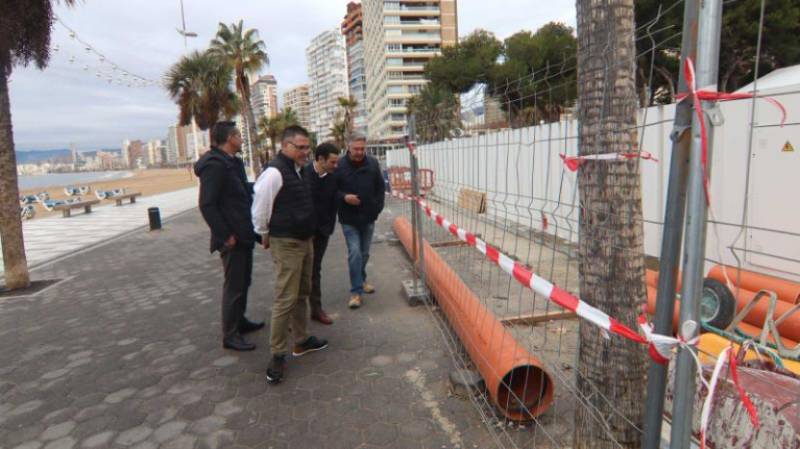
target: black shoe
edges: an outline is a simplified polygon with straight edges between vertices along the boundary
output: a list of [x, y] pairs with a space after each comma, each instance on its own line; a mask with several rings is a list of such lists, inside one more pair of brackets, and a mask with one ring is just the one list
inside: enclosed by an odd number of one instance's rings
[[255, 345], [246, 341], [241, 335], [237, 335], [224, 340], [223, 342], [223, 346], [225, 349], [229, 349], [237, 351], [253, 351], [256, 347]]
[[266, 373], [267, 382], [273, 384], [279, 383], [282, 380], [286, 362], [286, 355], [274, 355], [270, 361], [267, 368]]
[[318, 351], [327, 348], [328, 344], [327, 340], [323, 339], [319, 339], [314, 336], [310, 336], [302, 343], [294, 345], [293, 356], [298, 357], [306, 354], [312, 352]]
[[241, 334], [245, 334], [260, 330], [260, 329], [264, 328], [265, 324], [263, 321], [257, 322], [253, 322], [248, 320], [244, 318], [238, 329]]

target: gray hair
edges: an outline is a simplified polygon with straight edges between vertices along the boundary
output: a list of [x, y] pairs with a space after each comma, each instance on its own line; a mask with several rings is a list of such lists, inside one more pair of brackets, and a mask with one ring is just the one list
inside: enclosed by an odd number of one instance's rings
[[360, 141], [367, 142], [367, 136], [361, 133], [353, 133], [349, 140], [350, 143], [356, 142]]

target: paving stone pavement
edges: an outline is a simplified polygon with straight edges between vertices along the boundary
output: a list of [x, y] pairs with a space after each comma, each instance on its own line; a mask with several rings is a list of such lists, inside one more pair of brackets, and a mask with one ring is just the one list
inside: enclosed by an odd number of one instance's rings
[[[207, 229], [196, 210], [175, 218], [160, 232], [141, 231], [33, 271], [34, 279], [65, 279], [34, 297], [0, 299], [0, 449], [145, 448], [181, 449], [186, 448], [492, 448], [490, 436], [469, 401], [449, 396], [447, 376], [453, 367], [428, 310], [405, 305], [400, 281], [410, 276], [402, 249], [384, 242], [374, 244], [369, 271], [378, 290], [357, 312], [346, 309], [347, 281], [344, 245], [339, 228], [325, 257], [324, 304], [335, 320], [334, 326], [311, 325], [312, 332], [330, 340], [330, 349], [289, 361], [286, 381], [274, 387], [266, 384], [264, 374], [268, 356], [266, 328], [250, 337], [259, 347], [252, 353], [229, 352], [221, 348], [219, 315], [222, 278], [220, 258], [207, 254]], [[273, 291], [272, 256], [257, 248], [248, 316], [268, 321]], [[378, 237], [390, 231], [388, 215], [378, 226]]]
[[[138, 198], [135, 204], [124, 202], [123, 206], [117, 206], [109, 200], [103, 201], [101, 205], [92, 208], [92, 213], [84, 214], [82, 210], [75, 211], [71, 217], [67, 218], [56, 216], [23, 222], [23, 232], [25, 239], [26, 254], [29, 266], [36, 266], [56, 258], [74, 253], [82, 249], [105, 241], [125, 233], [148, 225], [147, 208], [158, 207], [163, 220], [194, 208], [197, 203], [198, 187], [192, 187], [186, 189]], [[0, 277], [2, 277], [3, 261], [0, 257]]]

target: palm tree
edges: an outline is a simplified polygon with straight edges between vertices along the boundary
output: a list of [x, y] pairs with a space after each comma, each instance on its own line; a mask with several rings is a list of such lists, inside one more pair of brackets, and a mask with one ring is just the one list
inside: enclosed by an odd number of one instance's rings
[[[636, 160], [625, 162], [596, 162], [584, 164], [579, 173], [580, 204], [586, 207], [580, 223], [579, 255], [580, 293], [583, 300], [615, 317], [632, 328], [636, 328], [637, 305], [645, 302], [642, 205], [639, 166]], [[578, 53], [578, 113], [580, 154], [619, 153], [638, 151], [636, 125], [638, 99], [635, 73], [634, 0], [577, 0]], [[622, 338], [605, 339], [593, 324], [581, 320], [577, 375], [579, 392], [589, 403], [576, 409], [574, 427], [576, 448], [638, 448], [641, 444], [641, 429], [644, 414], [645, 352], [639, 345]], [[603, 422], [598, 422], [597, 416], [604, 416]]]
[[[235, 76], [236, 88], [242, 100], [240, 105], [241, 109], [241, 114], [245, 121], [251, 147], [257, 141], [258, 135], [255, 118], [252, 112], [249, 75], [256, 73], [270, 63], [264, 42], [258, 38], [258, 31], [254, 29], [244, 29], [242, 19], [238, 24], [234, 23], [229, 26], [220, 22], [216, 38], [211, 41], [210, 51], [226, 61], [233, 70]], [[260, 167], [253, 154], [249, 154], [253, 172], [257, 175]]]
[[349, 126], [346, 118], [339, 115], [339, 116], [330, 129], [331, 134], [334, 140], [335, 145], [339, 148], [344, 148], [349, 141], [350, 126]]
[[[344, 142], [349, 142], [352, 138], [354, 126], [354, 112], [359, 103], [354, 97], [350, 96], [350, 97], [338, 97], [339, 106], [343, 109], [343, 118], [342, 122], [344, 126]], [[334, 123], [334, 127], [338, 126]], [[339, 147], [343, 149], [343, 146]]]
[[[13, 69], [17, 65], [26, 66], [32, 62], [40, 69], [44, 69], [49, 62], [51, 32], [54, 19], [53, 8], [55, 2], [51, 0], [38, 0], [32, 5], [28, 2], [4, 2], [0, 16], [0, 240], [4, 265], [5, 288], [12, 290], [25, 288], [31, 285], [27, 262], [18, 200], [19, 194], [16, 166], [16, 159], [11, 117], [8, 81]], [[64, 0], [64, 4], [74, 6], [75, 0]]]
[[420, 92], [409, 100], [407, 107], [409, 114], [414, 114], [416, 119], [416, 138], [422, 142], [432, 142], [442, 140], [450, 136], [452, 131], [461, 127], [458, 109], [458, 102], [456, 96], [447, 89], [428, 83], [422, 88]]
[[190, 124], [193, 118], [201, 130], [209, 130], [220, 118], [229, 119], [236, 114], [237, 108], [239, 102], [232, 88], [232, 72], [228, 66], [215, 55], [208, 51], [204, 52], [194, 52], [185, 56], [170, 68], [166, 75], [166, 88], [172, 98], [179, 107], [179, 125], [184, 126]]
[[275, 116], [271, 118], [267, 117], [262, 117], [259, 122], [260, 133], [259, 134], [259, 141], [263, 142], [269, 139], [272, 151], [272, 155], [276, 154], [276, 144], [284, 129], [290, 126], [299, 124], [299, 119], [296, 113], [291, 108], [287, 107]]

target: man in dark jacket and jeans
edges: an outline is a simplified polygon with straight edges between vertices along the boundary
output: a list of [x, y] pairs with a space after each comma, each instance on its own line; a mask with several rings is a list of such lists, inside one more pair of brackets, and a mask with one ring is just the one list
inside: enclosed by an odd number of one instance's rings
[[223, 348], [244, 351], [254, 350], [255, 346], [244, 339], [241, 335], [263, 328], [264, 322], [251, 322], [245, 318], [248, 289], [251, 283], [254, 244], [261, 239], [253, 230], [251, 217], [252, 189], [247, 180], [243, 162], [235, 156], [241, 149], [242, 138], [234, 122], [218, 122], [213, 129], [214, 146], [195, 163], [195, 173], [200, 179], [199, 209], [211, 232], [210, 252], [220, 251], [225, 277], [222, 305]]
[[374, 224], [384, 207], [385, 184], [378, 160], [366, 154], [366, 137], [358, 135], [351, 139], [348, 154], [339, 161], [337, 172], [338, 196], [340, 201], [338, 214], [345, 238], [348, 251], [348, 263], [351, 285], [349, 307], [355, 309], [361, 306], [363, 293], [375, 293], [375, 288], [366, 282], [367, 275], [366, 270], [374, 229]]
[[334, 231], [338, 206], [337, 187], [334, 173], [337, 167], [339, 156], [339, 149], [331, 143], [321, 143], [314, 151], [314, 160], [306, 165], [304, 169], [304, 178], [310, 184], [317, 221], [313, 242], [314, 253], [312, 275], [312, 287], [309, 302], [311, 310], [311, 319], [327, 325], [333, 324], [332, 320], [325, 312], [322, 307], [321, 300], [322, 293], [321, 286], [321, 271], [322, 263], [329, 241], [329, 237]]

